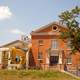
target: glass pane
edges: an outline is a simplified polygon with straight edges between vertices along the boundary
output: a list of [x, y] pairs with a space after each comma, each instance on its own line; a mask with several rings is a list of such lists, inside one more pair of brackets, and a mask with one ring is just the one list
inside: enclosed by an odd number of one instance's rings
[[39, 45], [43, 45], [43, 40], [40, 40], [38, 41]]
[[40, 51], [38, 54], [38, 59], [42, 59], [42, 53]]
[[53, 40], [52, 43], [52, 48], [57, 49], [58, 47], [58, 41], [57, 40]]

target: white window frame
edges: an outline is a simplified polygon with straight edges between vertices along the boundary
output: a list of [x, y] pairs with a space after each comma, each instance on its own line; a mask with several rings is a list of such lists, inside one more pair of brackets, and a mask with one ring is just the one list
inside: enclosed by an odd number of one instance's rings
[[71, 49], [70, 43], [72, 42], [69, 40], [67, 40], [67, 48], [70, 48]]
[[71, 56], [70, 51], [67, 58], [67, 64], [72, 64], [72, 54]]
[[54, 49], [58, 49], [59, 48], [59, 44], [57, 39], [53, 39], [52, 42], [51, 46], [53, 50]]
[[38, 52], [38, 60], [43, 60], [43, 53], [42, 52]]
[[[41, 38], [39, 41], [38, 39], [38, 43], [40, 46], [44, 45], [44, 42]], [[43, 42], [40, 42], [41, 41]]]

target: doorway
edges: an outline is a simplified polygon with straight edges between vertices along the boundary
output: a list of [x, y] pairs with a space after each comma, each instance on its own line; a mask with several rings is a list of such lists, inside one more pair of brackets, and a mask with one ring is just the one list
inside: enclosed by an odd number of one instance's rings
[[52, 66], [58, 64], [59, 56], [50, 56], [50, 65]]

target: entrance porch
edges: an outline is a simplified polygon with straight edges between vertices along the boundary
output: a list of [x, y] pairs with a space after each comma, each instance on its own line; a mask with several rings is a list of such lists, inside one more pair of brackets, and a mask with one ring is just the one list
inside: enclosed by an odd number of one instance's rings
[[65, 51], [58, 49], [52, 49], [49, 54], [48, 52], [46, 58], [46, 63], [49, 69], [54, 70], [64, 70], [64, 65], [63, 58], [64, 54], [63, 56], [64, 52]]

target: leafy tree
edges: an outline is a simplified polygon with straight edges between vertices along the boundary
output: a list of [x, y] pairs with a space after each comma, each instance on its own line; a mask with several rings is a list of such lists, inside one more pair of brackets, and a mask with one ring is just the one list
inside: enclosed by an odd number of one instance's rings
[[63, 34], [61, 35], [63, 40], [68, 39], [70, 40], [70, 45], [72, 49], [73, 52], [79, 51], [80, 53], [80, 25], [79, 27], [80, 23], [79, 25], [80, 19], [80, 7], [76, 6], [74, 9], [65, 11], [66, 12], [62, 12], [59, 16], [60, 19], [62, 23], [66, 25], [67, 28], [68, 29], [61, 33]]

